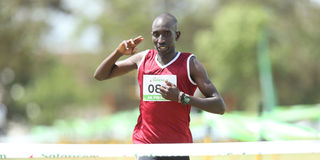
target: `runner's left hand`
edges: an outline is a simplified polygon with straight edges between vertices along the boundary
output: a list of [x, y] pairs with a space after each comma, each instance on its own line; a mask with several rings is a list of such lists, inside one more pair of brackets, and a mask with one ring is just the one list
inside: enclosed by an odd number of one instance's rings
[[162, 97], [168, 100], [174, 101], [178, 101], [179, 92], [180, 92], [177, 87], [177, 86], [166, 80], [165, 82], [166, 84], [167, 85], [161, 86], [160, 91], [160, 95], [161, 93]]

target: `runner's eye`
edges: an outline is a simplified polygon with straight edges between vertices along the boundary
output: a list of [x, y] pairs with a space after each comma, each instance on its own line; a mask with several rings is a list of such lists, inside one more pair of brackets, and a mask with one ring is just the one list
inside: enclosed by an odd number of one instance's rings
[[158, 32], [154, 32], [151, 34], [155, 37], [159, 37], [159, 33]]

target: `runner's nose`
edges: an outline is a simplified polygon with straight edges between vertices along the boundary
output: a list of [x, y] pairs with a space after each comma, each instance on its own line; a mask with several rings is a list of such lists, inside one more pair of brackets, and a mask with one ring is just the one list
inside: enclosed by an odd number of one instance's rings
[[161, 44], [165, 42], [165, 37], [162, 35], [160, 35], [158, 39], [158, 43]]

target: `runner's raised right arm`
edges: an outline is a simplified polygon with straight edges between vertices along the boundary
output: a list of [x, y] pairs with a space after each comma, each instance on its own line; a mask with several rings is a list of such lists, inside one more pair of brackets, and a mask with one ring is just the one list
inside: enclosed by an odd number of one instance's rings
[[[143, 56], [141, 51], [140, 53], [134, 55], [132, 54], [134, 54], [137, 50], [136, 46], [143, 40], [143, 36], [139, 36], [134, 39], [126, 40], [121, 42], [117, 48], [99, 65], [94, 74], [94, 78], [100, 81], [112, 78], [118, 76], [122, 75], [137, 68], [137, 66]], [[124, 55], [132, 55], [134, 56], [131, 56], [125, 60], [119, 61], [117, 60]]]

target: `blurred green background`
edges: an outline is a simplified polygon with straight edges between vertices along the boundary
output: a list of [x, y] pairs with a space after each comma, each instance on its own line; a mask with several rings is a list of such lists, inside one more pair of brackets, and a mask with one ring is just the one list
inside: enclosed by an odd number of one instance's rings
[[320, 0], [234, 0], [137, 0], [133, 1], [121, 0], [97, 0], [93, 1], [77, 0], [0, 0], [0, 142], [78, 143], [131, 143], [131, 134], [137, 119], [139, 98], [136, 83], [136, 71], [111, 80], [101, 82], [94, 80], [93, 73], [102, 60], [123, 40], [142, 35], [145, 39], [139, 47], [140, 51], [154, 47], [151, 41], [151, 25], [154, 18], [160, 13], [169, 12], [176, 16], [179, 22], [179, 30], [183, 33], [176, 46], [179, 51], [194, 53], [205, 66], [211, 79], [222, 95], [227, 105], [227, 114], [220, 116], [201, 112], [194, 109], [191, 115], [191, 129], [196, 142], [227, 141], [286, 140], [305, 139], [320, 139], [320, 104], [320, 71]]

